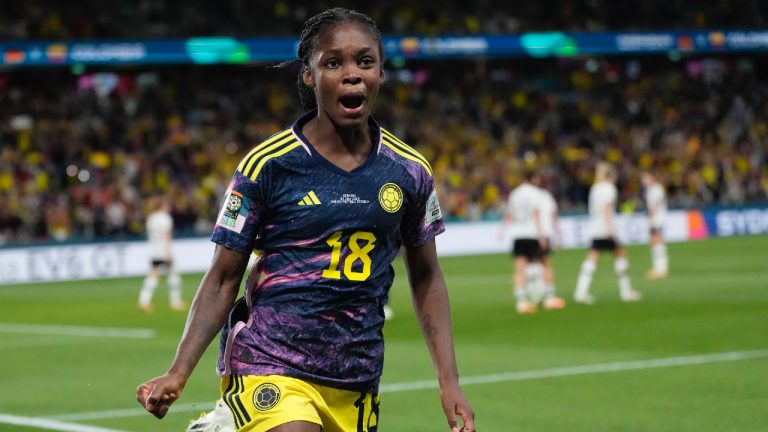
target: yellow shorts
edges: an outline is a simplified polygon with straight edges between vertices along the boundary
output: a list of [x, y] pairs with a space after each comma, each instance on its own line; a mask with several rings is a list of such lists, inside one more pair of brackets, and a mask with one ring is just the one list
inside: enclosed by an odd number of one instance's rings
[[222, 398], [232, 412], [238, 432], [265, 432], [280, 425], [294, 421], [304, 421], [321, 425], [323, 432], [377, 432], [379, 409], [379, 398], [377, 394], [342, 390], [306, 382], [299, 379], [278, 375], [261, 376], [232, 374], [222, 379], [221, 384]]

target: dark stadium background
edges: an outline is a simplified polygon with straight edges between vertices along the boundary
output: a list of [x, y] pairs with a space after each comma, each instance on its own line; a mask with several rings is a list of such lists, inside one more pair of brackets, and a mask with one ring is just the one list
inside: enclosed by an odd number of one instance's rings
[[[479, 377], [522, 371], [547, 371], [530, 376], [556, 376], [561, 367], [620, 364], [615, 369], [632, 371], [631, 361], [647, 361], [635, 371], [527, 380], [525, 373], [467, 387], [482, 430], [691, 430], [755, 431], [768, 429], [765, 407], [768, 372], [765, 352], [768, 274], [768, 43], [758, 40], [750, 50], [700, 50], [687, 45], [652, 54], [512, 56], [396, 57], [387, 59], [386, 77], [373, 115], [431, 160], [446, 221], [457, 224], [500, 220], [504, 200], [526, 168], [540, 168], [564, 215], [583, 215], [596, 161], [607, 159], [619, 167], [620, 212], [643, 213], [639, 172], [652, 167], [662, 173], [672, 209], [703, 213], [711, 239], [670, 245], [671, 278], [653, 285], [642, 279], [649, 257], [645, 245], [629, 247], [633, 278], [647, 298], [631, 307], [617, 302], [611, 274], [597, 272], [594, 289], [602, 301], [591, 308], [569, 306], [560, 315], [514, 316], [506, 254], [445, 258], [444, 266], [452, 293], [459, 361], [464, 376]], [[300, 115], [294, 67], [274, 68], [275, 61], [228, 64], [105, 64], [25, 65], [30, 55], [13, 45], [215, 37], [251, 38], [296, 37], [305, 18], [331, 5], [349, 6], [373, 16], [386, 36], [432, 37], [521, 35], [527, 32], [629, 33], [765, 31], [768, 7], [758, 0], [695, 2], [675, 0], [632, 3], [581, 0], [505, 3], [482, 1], [403, 2], [185, 1], [54, 2], [1, 0], [0, 9], [0, 252], [143, 239], [148, 197], [161, 192], [171, 201], [177, 237], [206, 238], [236, 162], [251, 147]], [[160, 423], [138, 413], [132, 394], [137, 384], [167, 366], [183, 325], [183, 316], [164, 311], [145, 317], [134, 306], [141, 279], [133, 278], [0, 285], [0, 389], [0, 431], [39, 429], [66, 430], [180, 430], [216, 399], [213, 352], [207, 353], [175, 415]], [[435, 389], [400, 391], [396, 385], [433, 379], [408, 302], [405, 281], [399, 277], [392, 291], [398, 319], [386, 325], [388, 349], [384, 385], [393, 385], [382, 406], [382, 429], [389, 431], [445, 431]], [[558, 289], [569, 297], [584, 250], [556, 253]], [[85, 327], [148, 329], [154, 336], [148, 340], [75, 335]], [[193, 296], [200, 274], [185, 274], [185, 297]], [[724, 240], [725, 234], [753, 234]]]

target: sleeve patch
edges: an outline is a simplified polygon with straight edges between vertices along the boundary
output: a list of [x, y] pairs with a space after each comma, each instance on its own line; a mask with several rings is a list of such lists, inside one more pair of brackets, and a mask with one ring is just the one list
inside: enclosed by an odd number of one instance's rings
[[246, 221], [248, 210], [247, 199], [239, 192], [231, 190], [226, 199], [218, 216], [216, 225], [237, 233], [241, 233]]
[[425, 226], [430, 224], [437, 220], [442, 219], [442, 213], [436, 192], [433, 188], [433, 190], [427, 201], [426, 206], [425, 218], [424, 222]]

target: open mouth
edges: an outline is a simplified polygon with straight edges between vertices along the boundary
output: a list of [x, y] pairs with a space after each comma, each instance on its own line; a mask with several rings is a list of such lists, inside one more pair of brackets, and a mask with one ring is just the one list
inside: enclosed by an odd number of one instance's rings
[[362, 107], [362, 106], [366, 98], [362, 95], [347, 95], [340, 98], [340, 102], [343, 107], [347, 109], [353, 110]]

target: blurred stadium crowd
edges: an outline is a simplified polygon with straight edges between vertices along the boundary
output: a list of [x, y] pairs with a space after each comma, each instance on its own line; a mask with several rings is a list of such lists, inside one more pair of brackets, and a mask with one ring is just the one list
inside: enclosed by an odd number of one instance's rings
[[[518, 184], [524, 168], [541, 168], [563, 211], [584, 211], [596, 160], [605, 159], [618, 165], [622, 211], [633, 212], [640, 197], [639, 172], [656, 169], [668, 187], [670, 206], [683, 208], [765, 202], [768, 196], [768, 63], [761, 57], [669, 58], [664, 57], [538, 60], [454, 60], [387, 64], [387, 82], [382, 88], [374, 114], [381, 123], [423, 153], [433, 164], [443, 209], [448, 220], [499, 219], [507, 193]], [[159, 194], [172, 202], [177, 231], [187, 234], [208, 234], [235, 164], [255, 144], [288, 125], [301, 113], [294, 84], [297, 70], [250, 66], [165, 66], [111, 69], [104, 67], [85, 70], [37, 69], [0, 71], [0, 244], [142, 235], [148, 199]], [[272, 17], [258, 24], [240, 17], [255, 17], [256, 2], [226, 1], [221, 9], [209, 2], [193, 1], [178, 4], [151, 0], [108, 3], [87, 2], [94, 20], [59, 2], [32, 0], [28, 2], [4, 2], [0, 12], [0, 36], [7, 38], [164, 37], [210, 34], [296, 34], [306, 12], [289, 1], [275, 3]], [[581, 30], [627, 27], [620, 22], [627, 9], [623, 4], [581, 0], [557, 2], [562, 13], [543, 18], [531, 5], [522, 5], [509, 20], [482, 1], [468, 4], [448, 0], [438, 13], [405, 6], [405, 2], [357, 2], [353, 7], [372, 12], [385, 32], [485, 32], [557, 28]], [[765, 22], [757, 1], [742, 1], [740, 9], [716, 0], [684, 8], [678, 0], [659, 2], [677, 13], [659, 14], [643, 2], [630, 22], [666, 28], [707, 26], [717, 13], [718, 23], [735, 26]], [[128, 17], [159, 25], [134, 26]], [[192, 13], [211, 19], [197, 22]], [[213, 25], [230, 21], [230, 28]]]
[[380, 1], [366, 0], [339, 0], [331, 2], [311, 2], [311, 9], [305, 1], [281, 0], [266, 3], [257, 1], [231, 0], [210, 1], [202, 0], [171, 1], [165, 0], [121, 0], [113, 1], [81, 0], [75, 8], [70, 3], [51, 0], [0, 0], [0, 39], [158, 38], [224, 35], [234, 36], [298, 35], [304, 20], [317, 11], [333, 6], [341, 6], [361, 10], [372, 16], [384, 33], [435, 35], [439, 33], [500, 33], [534, 31], [583, 31], [671, 29], [687, 29], [713, 27], [740, 27], [759, 28], [768, 25], [768, 11], [761, 0], [719, 0], [700, 2], [677, 0], [651, 0], [629, 4], [605, 0], [541, 0], [534, 2], [518, 2], [505, 7], [491, 0], [442, 0], [437, 8], [434, 3], [405, 0]]
[[[640, 195], [639, 173], [645, 169], [659, 169], [673, 207], [743, 204], [768, 200], [768, 86], [765, 61], [721, 58], [680, 60], [595, 60], [459, 61], [413, 64], [406, 68], [389, 70], [374, 111], [380, 122], [422, 152], [433, 163], [444, 213], [449, 220], [476, 220], [499, 217], [506, 194], [519, 183], [524, 168], [541, 168], [563, 211], [584, 211], [595, 162], [601, 158], [617, 164], [623, 211], [632, 211]], [[61, 74], [48, 69], [1, 74], [0, 81], [0, 236], [3, 243], [142, 234], [147, 198], [159, 193], [171, 200], [177, 228], [186, 233], [207, 234], [236, 163], [249, 148], [289, 124], [299, 113], [293, 71], [251, 67], [189, 67]]]

